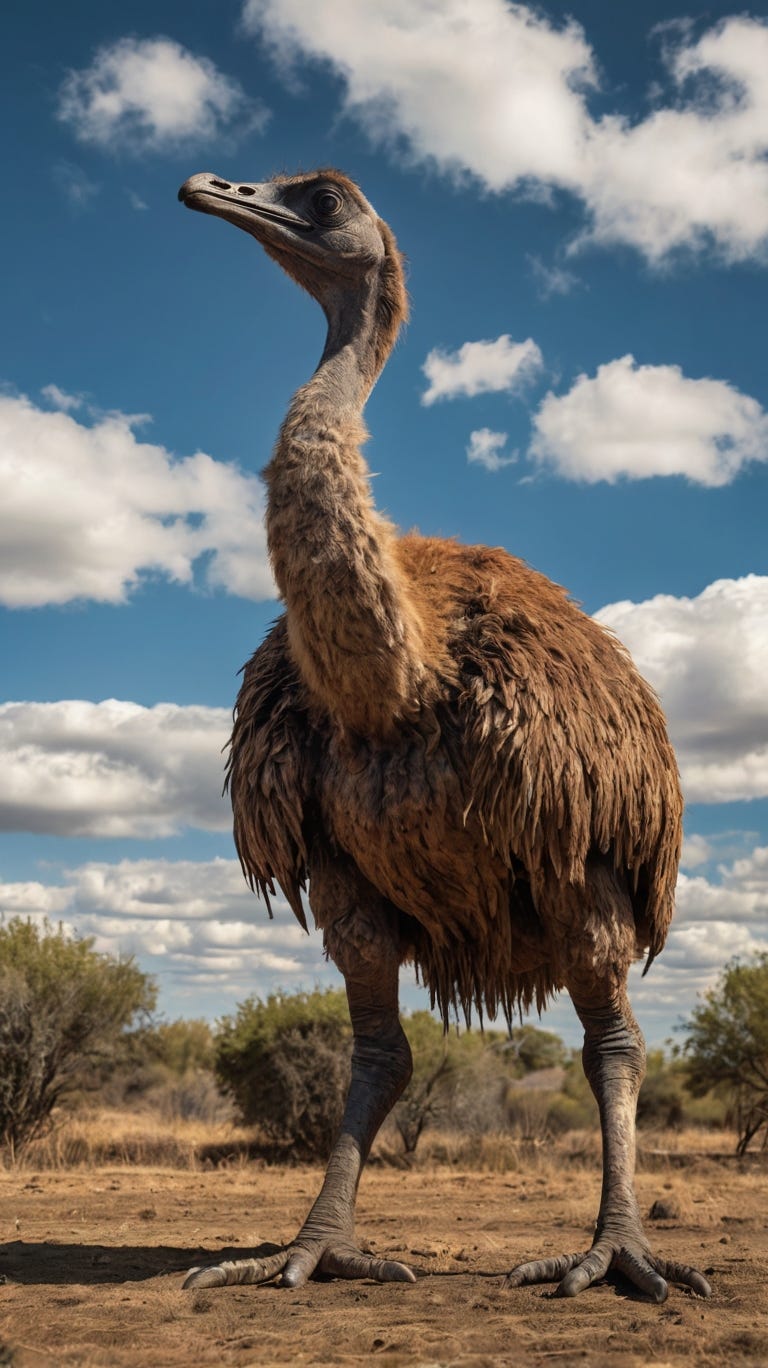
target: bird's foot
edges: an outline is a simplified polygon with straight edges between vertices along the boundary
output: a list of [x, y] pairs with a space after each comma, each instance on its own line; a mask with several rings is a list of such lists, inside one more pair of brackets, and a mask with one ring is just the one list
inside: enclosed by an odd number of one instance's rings
[[637, 1288], [660, 1305], [668, 1296], [668, 1282], [678, 1283], [688, 1287], [703, 1299], [711, 1296], [711, 1286], [701, 1273], [689, 1266], [661, 1259], [651, 1254], [643, 1238], [618, 1239], [614, 1236], [600, 1235], [589, 1251], [521, 1264], [511, 1271], [505, 1281], [505, 1287], [516, 1287], [531, 1283], [557, 1282], [556, 1296], [573, 1297], [606, 1275], [609, 1270], [618, 1270]]
[[199, 1289], [246, 1283], [263, 1284], [279, 1277], [278, 1286], [295, 1288], [303, 1286], [311, 1277], [370, 1279], [382, 1282], [415, 1282], [415, 1276], [409, 1267], [399, 1262], [375, 1257], [358, 1249], [349, 1241], [338, 1238], [304, 1243], [295, 1242], [279, 1252], [260, 1259], [254, 1258], [223, 1262], [218, 1265], [191, 1269], [183, 1285], [183, 1289]]

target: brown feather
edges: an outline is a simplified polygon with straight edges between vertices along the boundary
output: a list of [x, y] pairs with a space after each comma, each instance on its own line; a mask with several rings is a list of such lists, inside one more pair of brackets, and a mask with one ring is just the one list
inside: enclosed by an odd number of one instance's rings
[[278, 881], [303, 925], [301, 901], [315, 842], [344, 850], [398, 913], [404, 949], [446, 1019], [456, 1009], [507, 1013], [543, 1003], [563, 983], [571, 944], [586, 938], [607, 964], [613, 951], [610, 906], [586, 895], [591, 868], [608, 864], [633, 901], [637, 952], [659, 953], [669, 926], [680, 847], [682, 805], [677, 770], [659, 703], [618, 641], [571, 602], [560, 588], [505, 552], [410, 535], [395, 541], [400, 570], [419, 612], [430, 686], [418, 712], [385, 741], [354, 734], [312, 701], [291, 658], [284, 618], [280, 619], [247, 667], [237, 704], [228, 771], [239, 857], [252, 884], [267, 895]]

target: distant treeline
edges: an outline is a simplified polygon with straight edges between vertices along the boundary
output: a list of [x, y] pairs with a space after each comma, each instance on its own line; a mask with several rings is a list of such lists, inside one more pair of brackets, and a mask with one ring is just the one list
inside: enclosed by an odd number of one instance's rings
[[[349, 1074], [352, 1032], [343, 991], [273, 992], [265, 999], [249, 998], [213, 1026], [203, 1020], [156, 1020], [156, 983], [129, 958], [120, 959], [95, 951], [92, 940], [72, 938], [60, 927], [12, 918], [0, 927], [0, 1144], [12, 1157], [52, 1125], [59, 1114], [95, 1105], [152, 1109], [165, 1120], [180, 1118], [213, 1121], [229, 1116], [250, 1127], [279, 1153], [302, 1159], [325, 1158], [339, 1126]], [[444, 1030], [428, 1011], [403, 1018], [415, 1062], [413, 1076], [390, 1121], [405, 1157], [413, 1154], [424, 1131], [429, 1128], [478, 1135], [506, 1130], [523, 1139], [538, 1139], [597, 1126], [596, 1107], [582, 1070], [579, 1053], [568, 1049], [558, 1035], [526, 1023], [508, 1030]], [[700, 1001], [670, 1051], [651, 1051], [637, 1109], [640, 1127], [737, 1127], [740, 1150], [768, 1131], [768, 953], [726, 965], [717, 986]]]

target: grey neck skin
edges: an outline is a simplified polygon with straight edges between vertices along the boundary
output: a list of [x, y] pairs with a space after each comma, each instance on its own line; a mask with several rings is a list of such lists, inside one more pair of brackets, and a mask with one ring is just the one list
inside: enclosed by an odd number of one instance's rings
[[316, 395], [324, 394], [337, 420], [341, 412], [348, 409], [359, 417], [381, 369], [375, 362], [375, 348], [377, 329], [375, 313], [378, 283], [377, 278], [366, 277], [356, 292], [338, 291], [323, 305], [329, 328], [323, 352], [314, 376], [305, 389], [311, 388]]
[[329, 325], [324, 352], [315, 374], [294, 396], [265, 476], [269, 494], [266, 521], [268, 542], [275, 578], [287, 609], [290, 649], [309, 692], [344, 728], [363, 734], [388, 735], [401, 717], [413, 711], [421, 668], [420, 630], [397, 559], [395, 533], [374, 509], [367, 466], [359, 448], [367, 435], [362, 420], [362, 409], [383, 362], [376, 316], [378, 272], [336, 294], [324, 306]]

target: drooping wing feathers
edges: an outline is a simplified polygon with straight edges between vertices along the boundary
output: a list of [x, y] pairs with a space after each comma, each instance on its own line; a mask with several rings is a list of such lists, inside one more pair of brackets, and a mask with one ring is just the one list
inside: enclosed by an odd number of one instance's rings
[[503, 856], [515, 855], [529, 874], [535, 901], [557, 902], [558, 888], [583, 887], [589, 853], [610, 854], [615, 868], [626, 871], [633, 892], [639, 944], [655, 955], [663, 946], [673, 909], [675, 880], [680, 851], [682, 802], [677, 769], [660, 703], [616, 638], [577, 608], [558, 587], [504, 553], [493, 553], [500, 560], [494, 580], [494, 602], [472, 615], [457, 644], [464, 687], [459, 703], [470, 764], [466, 815], [474, 811], [494, 849]]
[[237, 698], [226, 779], [233, 807], [235, 841], [243, 871], [251, 887], [262, 893], [271, 917], [270, 895], [275, 895], [275, 881], [279, 884], [300, 924], [307, 930], [301, 894], [306, 885], [307, 855], [303, 825], [310, 797], [309, 730], [304, 712], [302, 688], [288, 651], [285, 619], [280, 617], [244, 669], [242, 684]]

